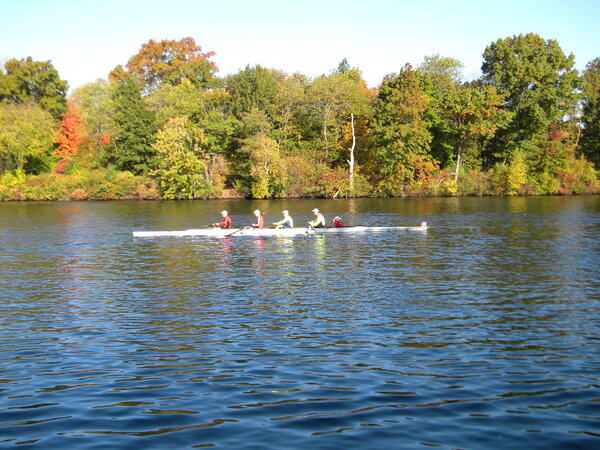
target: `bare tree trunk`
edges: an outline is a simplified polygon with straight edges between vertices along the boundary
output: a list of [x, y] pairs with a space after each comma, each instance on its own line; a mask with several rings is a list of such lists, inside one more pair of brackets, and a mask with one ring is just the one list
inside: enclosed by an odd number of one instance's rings
[[578, 147], [581, 134], [581, 128], [582, 128], [578, 123], [577, 128], [578, 130], [575, 145], [576, 149]]
[[328, 122], [324, 121], [323, 128], [323, 132], [325, 147], [325, 152], [326, 160], [328, 157], [328, 152], [329, 148], [328, 147], [327, 128], [327, 123]]
[[458, 182], [460, 165], [461, 161], [461, 157], [460, 148], [457, 154], [456, 170], [455, 175], [455, 181]]
[[354, 122], [354, 116], [351, 112], [351, 119], [352, 141], [352, 145], [349, 150], [350, 152], [350, 157], [347, 161], [349, 165], [349, 181], [350, 193], [353, 194], [354, 188], [354, 172], [355, 160], [354, 153], [356, 142]]

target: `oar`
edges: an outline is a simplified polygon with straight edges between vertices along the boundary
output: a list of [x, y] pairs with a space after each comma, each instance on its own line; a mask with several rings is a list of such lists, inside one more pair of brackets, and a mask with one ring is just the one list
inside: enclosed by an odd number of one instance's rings
[[319, 235], [319, 234], [316, 230], [314, 226], [309, 222], [307, 229], [307, 234], [311, 234], [309, 232], [309, 230], [313, 230], [312, 231], [315, 235]]
[[225, 238], [231, 236], [241, 231], [249, 229], [251, 227], [243, 227], [245, 228], [241, 228], [233, 232], [223, 236], [221, 237]]

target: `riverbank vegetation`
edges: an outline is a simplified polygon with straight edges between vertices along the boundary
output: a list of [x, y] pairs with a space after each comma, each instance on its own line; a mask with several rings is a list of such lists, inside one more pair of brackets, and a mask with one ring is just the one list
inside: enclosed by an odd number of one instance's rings
[[407, 63], [396, 73], [385, 76], [378, 88], [368, 88], [358, 68], [352, 68], [345, 59], [330, 73], [314, 78], [256, 66], [219, 78], [213, 52], [204, 53], [192, 38], [146, 42], [125, 66], [117, 66], [107, 77], [77, 88], [67, 97], [67, 86], [50, 62], [37, 62], [29, 58], [8, 60], [0, 74], [0, 200], [173, 199], [232, 197], [267, 198], [290, 197], [508, 195], [586, 194], [600, 192], [597, 169], [600, 165], [600, 57], [590, 62], [581, 74], [574, 69], [574, 55], [565, 55], [558, 43], [531, 33], [500, 39], [484, 48], [481, 79], [464, 81], [460, 60], [432, 54], [415, 67]]

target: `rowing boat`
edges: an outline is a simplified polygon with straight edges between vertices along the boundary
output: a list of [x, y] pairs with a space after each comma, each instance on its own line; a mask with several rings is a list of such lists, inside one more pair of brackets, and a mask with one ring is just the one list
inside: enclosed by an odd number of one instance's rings
[[338, 228], [311, 228], [313, 227], [301, 228], [259, 229], [251, 228], [223, 229], [216, 228], [204, 229], [193, 229], [174, 231], [133, 231], [133, 237], [213, 237], [220, 238], [230, 236], [251, 236], [262, 237], [279, 236], [288, 237], [305, 235], [359, 233], [399, 231], [425, 231], [429, 228], [426, 222], [422, 222], [420, 226], [406, 227], [394, 226], [396, 227], [383, 227], [361, 226]]

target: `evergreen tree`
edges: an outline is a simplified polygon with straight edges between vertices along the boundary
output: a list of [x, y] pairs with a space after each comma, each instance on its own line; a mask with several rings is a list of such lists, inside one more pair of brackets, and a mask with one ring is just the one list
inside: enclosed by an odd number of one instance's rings
[[148, 110], [141, 96], [141, 85], [135, 78], [130, 77], [123, 81], [118, 83], [112, 96], [112, 100], [114, 109], [113, 118], [116, 134], [113, 144], [107, 148], [107, 155], [109, 162], [113, 163], [121, 170], [127, 170], [137, 174], [146, 173], [153, 169], [156, 163], [155, 158], [156, 152], [152, 145], [154, 141], [156, 130], [154, 116]]

